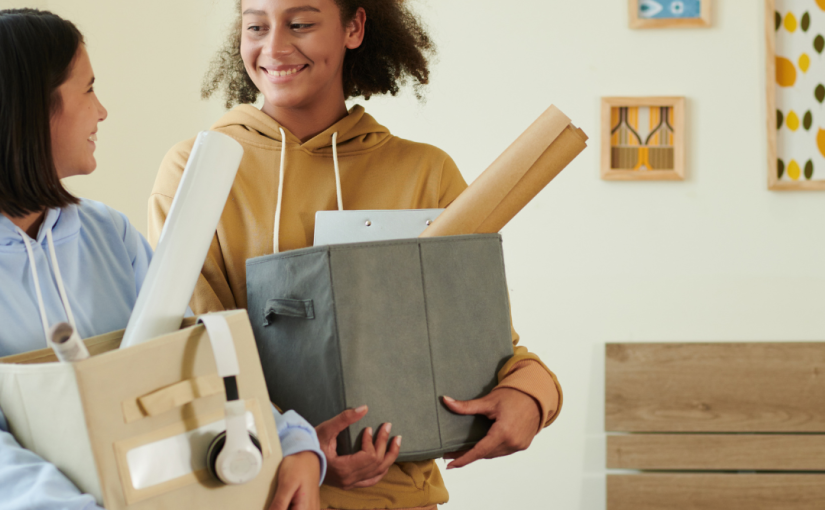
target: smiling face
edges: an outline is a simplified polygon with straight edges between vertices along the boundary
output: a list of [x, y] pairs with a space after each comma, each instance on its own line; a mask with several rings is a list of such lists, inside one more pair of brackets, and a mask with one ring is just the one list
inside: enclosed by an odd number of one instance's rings
[[98, 123], [106, 119], [108, 113], [97, 98], [93, 90], [94, 76], [89, 57], [84, 45], [81, 44], [72, 65], [69, 77], [57, 90], [61, 100], [61, 105], [52, 115], [50, 122], [51, 146], [55, 166], [59, 178], [88, 174], [96, 169], [96, 161], [94, 156], [96, 136]]
[[310, 109], [321, 106], [328, 107], [333, 103], [344, 105], [342, 71], [345, 50], [357, 48], [363, 40], [364, 14], [362, 8], [352, 22], [342, 25], [340, 11], [334, 0], [242, 0], [242, 24], [241, 53], [247, 73], [265, 99], [263, 110], [272, 116], [279, 109]]

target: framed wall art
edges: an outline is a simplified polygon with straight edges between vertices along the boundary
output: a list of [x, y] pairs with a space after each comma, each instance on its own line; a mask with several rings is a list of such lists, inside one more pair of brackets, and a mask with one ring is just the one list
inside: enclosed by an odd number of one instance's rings
[[607, 180], [683, 180], [685, 173], [685, 97], [606, 97], [602, 99], [601, 122], [601, 178]]
[[825, 190], [825, 79], [825, 0], [766, 0], [766, 38], [768, 166], [768, 188], [772, 190]]
[[629, 12], [630, 28], [658, 28], [681, 27], [708, 27], [711, 23], [711, 0], [629, 0]]

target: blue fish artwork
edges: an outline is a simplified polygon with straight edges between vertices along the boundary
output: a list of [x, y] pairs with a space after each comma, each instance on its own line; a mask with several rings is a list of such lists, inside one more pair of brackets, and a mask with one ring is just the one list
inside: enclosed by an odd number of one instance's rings
[[700, 6], [701, 0], [639, 0], [639, 17], [646, 19], [674, 19], [697, 18], [701, 17]]

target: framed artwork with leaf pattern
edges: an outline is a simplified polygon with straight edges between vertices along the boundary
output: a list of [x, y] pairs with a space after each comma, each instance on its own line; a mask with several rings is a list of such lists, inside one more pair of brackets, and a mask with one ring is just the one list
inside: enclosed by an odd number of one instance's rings
[[685, 97], [606, 97], [602, 99], [601, 142], [601, 177], [605, 180], [683, 180], [685, 176]]
[[707, 27], [711, 25], [711, 0], [629, 0], [629, 20], [630, 28], [659, 28], [682, 27]]
[[825, 190], [825, 54], [825, 0], [765, 0], [766, 16], [768, 172], [768, 187], [772, 190]]

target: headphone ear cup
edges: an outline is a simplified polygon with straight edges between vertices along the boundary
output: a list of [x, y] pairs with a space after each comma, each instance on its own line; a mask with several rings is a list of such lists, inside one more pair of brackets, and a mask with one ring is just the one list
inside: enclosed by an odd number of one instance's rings
[[[225, 446], [226, 440], [226, 431], [223, 431], [214, 438], [210, 443], [207, 449], [206, 458], [206, 463], [207, 469], [210, 475], [223, 483], [227, 483], [218, 475], [216, 466], [218, 457]], [[262, 448], [260, 442], [255, 434], [249, 432], [250, 439], [254, 446], [262, 453]]]
[[216, 470], [216, 464], [218, 456], [223, 449], [226, 442], [226, 431], [223, 431], [214, 438], [209, 444], [206, 455], [206, 464], [209, 474], [214, 478], [222, 482]]

